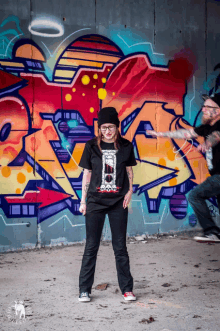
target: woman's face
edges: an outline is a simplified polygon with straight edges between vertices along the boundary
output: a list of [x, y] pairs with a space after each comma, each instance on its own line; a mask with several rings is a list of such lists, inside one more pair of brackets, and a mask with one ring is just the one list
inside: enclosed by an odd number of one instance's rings
[[114, 139], [116, 132], [116, 125], [115, 125], [111, 123], [105, 123], [100, 126], [100, 128], [102, 135], [105, 140], [110, 141]]

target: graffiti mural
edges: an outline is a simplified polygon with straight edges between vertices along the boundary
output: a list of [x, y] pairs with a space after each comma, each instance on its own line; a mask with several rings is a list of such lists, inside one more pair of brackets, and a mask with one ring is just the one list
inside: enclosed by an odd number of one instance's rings
[[[53, 58], [43, 40], [41, 44], [22, 36], [18, 18], [10, 17], [2, 23], [1, 29], [12, 19], [16, 24], [17, 31], [1, 31], [1, 36], [6, 45], [2, 47], [0, 58], [0, 170], [1, 181], [0, 194], [0, 206], [3, 212], [0, 216], [4, 221], [3, 227], [10, 223], [10, 219], [19, 219], [28, 226], [27, 218], [36, 217], [38, 225], [54, 216], [58, 218], [48, 225], [52, 228], [64, 219], [72, 226], [84, 226], [84, 223], [78, 221], [82, 179], [82, 169], [78, 167], [85, 143], [97, 133], [97, 114], [101, 107], [112, 106], [117, 109], [121, 125], [121, 135], [132, 141], [138, 165], [134, 169], [133, 201], [140, 201], [144, 224], [159, 224], [153, 217], [161, 213], [161, 202], [169, 202], [165, 206], [176, 221], [187, 219], [188, 224], [195, 224], [187, 218], [188, 203], [186, 194], [209, 175], [204, 155], [196, 149], [201, 139], [185, 141], [175, 139], [161, 138], [157, 139], [146, 135], [146, 130], [167, 131], [194, 126], [184, 119], [185, 111], [185, 99], [187, 95], [187, 82], [193, 77], [193, 66], [184, 56], [178, 56], [167, 64], [153, 64], [148, 52], [136, 52], [125, 55], [121, 48], [112, 40], [103, 35], [91, 34], [86, 31], [81, 31], [81, 36], [76, 38], [72, 32], [72, 41], [67, 44], [62, 42]], [[49, 37], [46, 32], [36, 32], [49, 21], [39, 20], [29, 24], [29, 31], [33, 34], [43, 37]], [[55, 31], [55, 37], [64, 35], [63, 27], [54, 21], [52, 26]], [[14, 34], [15, 39], [11, 42], [6, 38], [9, 33]], [[219, 76], [216, 81], [215, 90], [219, 85]], [[153, 216], [146, 220], [146, 214]], [[159, 223], [162, 222], [164, 208]], [[51, 67], [51, 58], [55, 62]]]

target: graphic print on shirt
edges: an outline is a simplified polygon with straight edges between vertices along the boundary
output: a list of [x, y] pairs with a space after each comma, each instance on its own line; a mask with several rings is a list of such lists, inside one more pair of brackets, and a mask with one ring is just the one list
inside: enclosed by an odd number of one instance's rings
[[210, 147], [206, 152], [206, 158], [208, 169], [211, 170], [213, 169], [213, 166], [212, 161], [213, 157], [212, 148]]
[[116, 186], [116, 155], [117, 151], [115, 150], [102, 150], [102, 181], [101, 186], [97, 188], [98, 192], [107, 193], [113, 192], [115, 193], [119, 191], [119, 187]]

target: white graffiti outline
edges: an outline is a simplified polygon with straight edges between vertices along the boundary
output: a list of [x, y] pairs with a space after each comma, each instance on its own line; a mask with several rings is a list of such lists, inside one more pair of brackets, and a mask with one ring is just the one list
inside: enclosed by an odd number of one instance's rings
[[[77, 163], [70, 152], [67, 147], [65, 149], [67, 150], [70, 156], [77, 166], [79, 165]], [[68, 145], [68, 147], [69, 147], [69, 146]]]
[[[168, 205], [165, 205], [163, 211], [159, 222], [146, 222], [144, 216], [143, 205], [141, 200], [133, 200], [131, 201], [139, 202], [141, 203], [141, 207], [143, 220], [145, 225], [149, 225], [152, 224], [150, 225], [157, 224], [162, 224], [164, 213], [167, 206]], [[166, 217], [169, 213], [169, 208], [168, 211], [166, 215]]]
[[5, 56], [3, 57], [7, 56], [7, 52], [10, 45], [13, 40], [18, 37], [24, 34], [20, 34], [12, 38], [7, 46], [5, 53], [6, 54], [0, 54], [0, 56]]
[[13, 224], [6, 223], [6, 222], [3, 216], [1, 214], [0, 216], [2, 219], [5, 225], [5, 226], [9, 226], [24, 225], [30, 225], [29, 221], [28, 223], [11, 223]]
[[155, 53], [153, 50], [153, 48], [152, 43], [148, 42], [143, 42], [134, 44], [129, 46], [122, 37], [118, 34], [117, 36], [125, 43], [128, 48], [134, 47], [134, 46], [146, 44], [150, 45], [151, 49], [153, 54], [156, 55], [164, 56], [166, 54], [159, 53]]
[[79, 30], [78, 30], [74, 32], [69, 35], [60, 43], [52, 54], [50, 52], [47, 46], [41, 41], [42, 43], [45, 47], [49, 53], [51, 58], [52, 57], [53, 57], [56, 52], [63, 42], [67, 40], [69, 37], [78, 32], [85, 30], [92, 29], [90, 28], [84, 28]]
[[191, 119], [191, 106], [192, 102], [195, 98], [195, 76], [193, 76], [193, 90], [194, 94], [192, 99], [190, 101], [189, 115], [189, 119]]
[[[175, 154], [175, 160], [178, 160], [184, 158], [191, 150], [193, 146], [193, 140], [191, 139], [187, 139], [189, 140], [185, 140], [184, 144], [180, 147], [181, 148], [175, 151], [175, 149], [174, 151], [175, 147], [173, 147], [173, 151]], [[191, 145], [189, 151], [188, 149], [187, 153], [182, 156], [178, 158], [177, 157], [178, 152], [181, 150], [182, 150], [182, 149], [188, 141], [191, 141]]]
[[[165, 205], [161, 216], [160, 223], [161, 225], [162, 223], [163, 217], [165, 210], [167, 206], [168, 205]], [[169, 208], [167, 213], [166, 217], [167, 216], [169, 212]]]
[[[28, 29], [31, 33], [31, 34], [43, 37], [59, 37], [63, 35], [64, 33], [64, 29], [61, 23], [55, 22], [54, 20], [50, 19], [35, 19], [29, 24]], [[45, 28], [45, 27], [48, 28], [48, 27], [53, 29], [58, 30], [58, 33], [46, 33], [40, 32], [33, 30], [34, 27]]]
[[75, 225], [72, 223], [67, 215], [64, 215], [62, 216], [57, 220], [49, 225], [48, 227], [50, 227], [57, 223], [58, 222], [63, 218], [65, 217], [68, 221], [72, 227], [83, 226], [85, 226], [85, 224], [75, 224]]

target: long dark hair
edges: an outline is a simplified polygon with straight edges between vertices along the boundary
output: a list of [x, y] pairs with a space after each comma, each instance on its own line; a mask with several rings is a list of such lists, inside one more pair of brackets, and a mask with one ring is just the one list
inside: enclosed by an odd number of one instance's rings
[[[120, 141], [121, 137], [118, 127], [116, 127], [115, 139], [114, 144], [115, 149], [118, 150], [120, 147]], [[101, 143], [102, 139], [102, 135], [100, 127], [98, 129], [98, 136], [96, 138], [98, 147], [102, 154]]]

